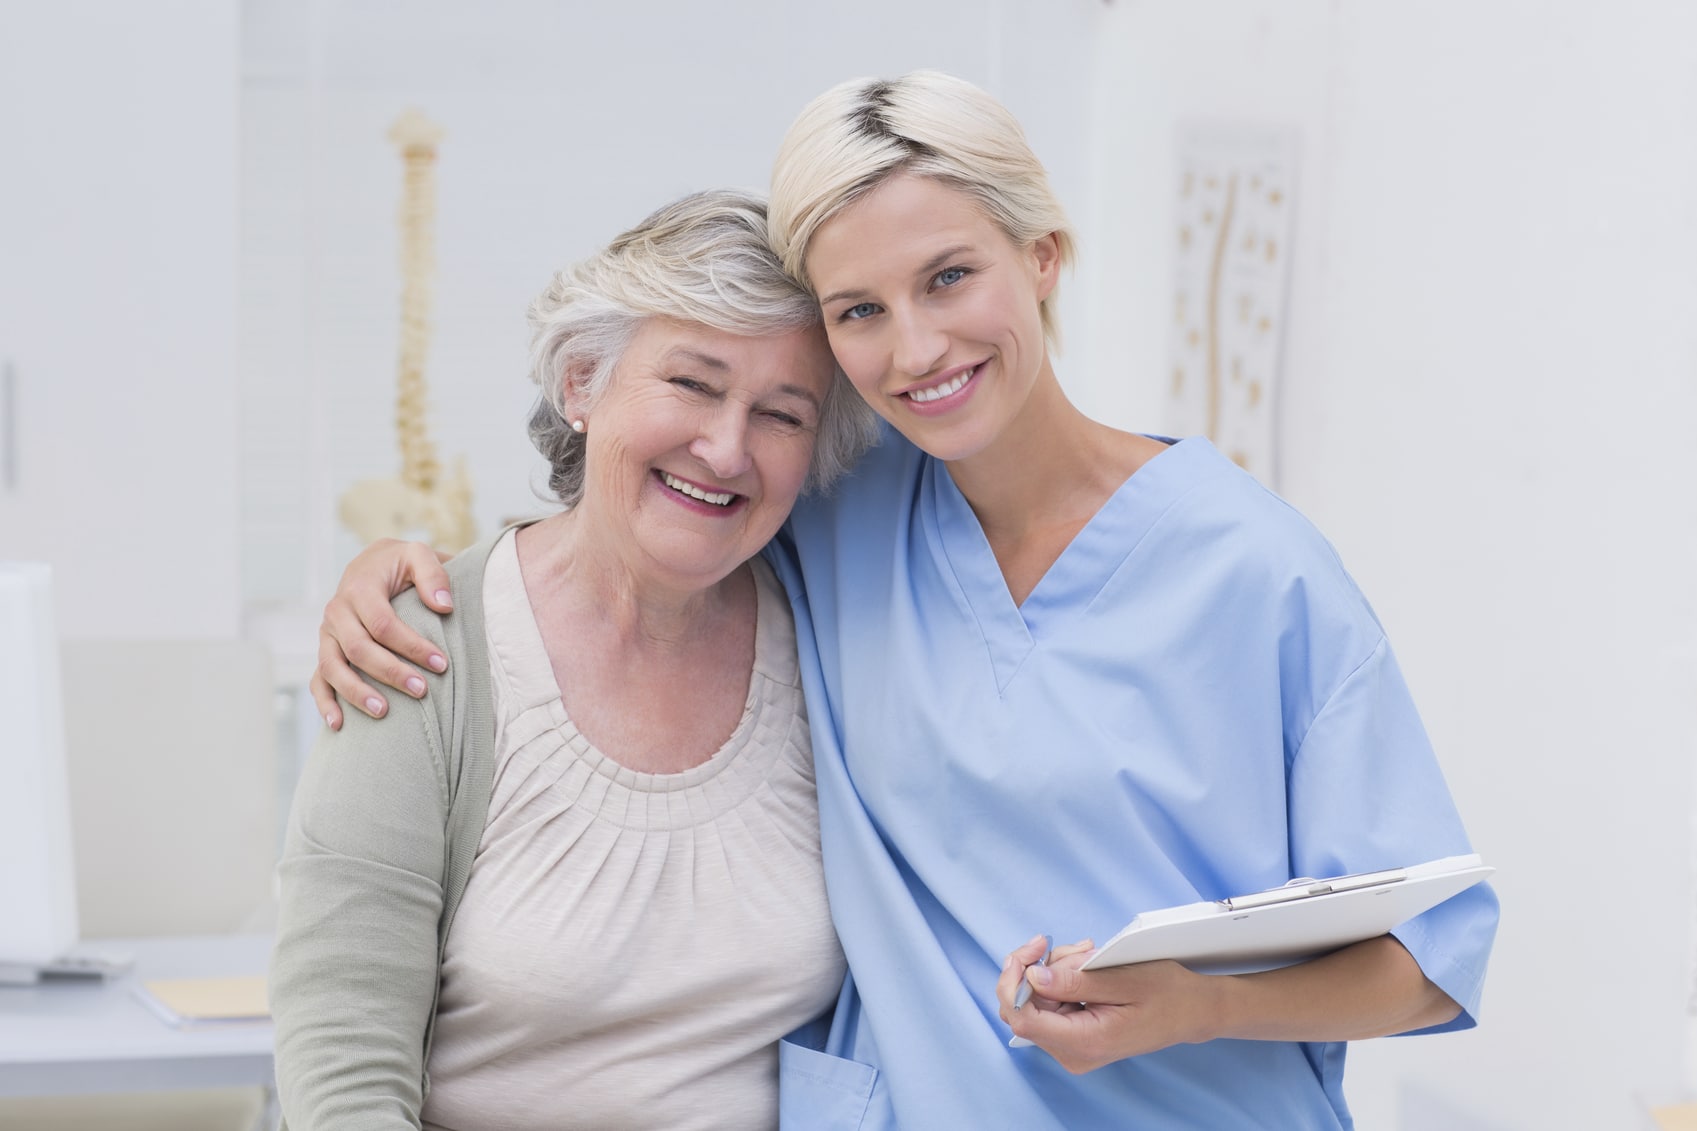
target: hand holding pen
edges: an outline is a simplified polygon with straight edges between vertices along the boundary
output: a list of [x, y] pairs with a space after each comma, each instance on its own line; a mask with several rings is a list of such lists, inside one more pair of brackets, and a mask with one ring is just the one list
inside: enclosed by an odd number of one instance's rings
[[[1056, 1002], [1040, 997], [1033, 1000], [1030, 971], [1058, 964], [1079, 967], [1094, 950], [1094, 942], [1088, 939], [1052, 949], [1052, 937], [1040, 934], [1014, 950], [1005, 960], [998, 986], [998, 997], [1003, 1004], [1001, 1015], [1004, 1022], [1012, 1023], [1010, 1013], [1026, 1008], [1063, 1012], [1081, 1009], [1079, 1004]], [[1031, 1043], [1015, 1037], [1013, 1047], [1023, 1047]], [[1008, 1004], [1011, 994], [1013, 1004], [1010, 1011]]]

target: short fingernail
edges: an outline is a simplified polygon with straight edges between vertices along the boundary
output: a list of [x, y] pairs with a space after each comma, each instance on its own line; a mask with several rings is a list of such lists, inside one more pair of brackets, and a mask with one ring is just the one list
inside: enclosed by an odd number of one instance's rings
[[437, 590], [435, 594], [436, 601], [440, 604], [451, 606], [453, 602], [450, 591], [445, 589]]
[[326, 725], [332, 729], [336, 729], [337, 725], [335, 716], [331, 714], [327, 714], [323, 716]]
[[1039, 988], [1046, 988], [1053, 982], [1053, 975], [1050, 969], [1046, 967], [1038, 966], [1029, 969], [1027, 974], [1032, 984]]
[[1011, 953], [1005, 957], [1001, 972], [1006, 973], [1013, 969], [1015, 964], [1013, 955]]
[[368, 712], [374, 715], [380, 715], [384, 709], [385, 703], [379, 698], [374, 696], [368, 698], [365, 702], [365, 706]]
[[406, 687], [409, 692], [416, 696], [422, 696], [425, 692], [425, 684], [423, 680], [416, 676], [406, 679]]
[[439, 673], [445, 671], [447, 664], [445, 658], [439, 654], [432, 654], [427, 661], [428, 666], [433, 670]]

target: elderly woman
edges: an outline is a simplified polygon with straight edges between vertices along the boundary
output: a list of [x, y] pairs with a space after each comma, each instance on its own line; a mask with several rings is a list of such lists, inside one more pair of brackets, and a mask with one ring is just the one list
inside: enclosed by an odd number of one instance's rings
[[272, 979], [279, 1091], [290, 1128], [770, 1126], [776, 1122], [777, 1041], [833, 1002], [845, 971], [823, 889], [812, 765], [789, 607], [768, 566], [753, 557], [781, 526], [804, 485], [825, 486], [870, 438], [864, 405], [838, 382], [814, 302], [778, 269], [758, 199], [723, 191], [692, 196], [662, 210], [553, 282], [533, 306], [533, 374], [542, 391], [530, 428], [565, 510], [461, 554], [449, 567], [454, 613], [442, 617], [405, 598], [394, 610], [450, 661], [423, 701], [403, 701], [385, 726], [360, 716], [322, 738], [300, 784], [281, 868], [282, 900]]

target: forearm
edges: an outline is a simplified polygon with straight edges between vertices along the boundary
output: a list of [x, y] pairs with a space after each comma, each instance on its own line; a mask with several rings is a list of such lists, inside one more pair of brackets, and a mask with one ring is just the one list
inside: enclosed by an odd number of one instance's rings
[[1212, 1037], [1299, 1041], [1340, 1041], [1370, 1038], [1421, 1029], [1453, 1020], [1461, 1008], [1426, 977], [1405, 948], [1393, 936], [1386, 935], [1358, 943], [1318, 959], [1277, 970], [1209, 979], [1214, 996]]
[[[328, 857], [306, 857], [283, 862], [284, 889], [272, 989], [276, 1034], [276, 1070], [280, 1096], [291, 1128], [373, 1131], [418, 1127], [423, 1104], [424, 1040], [433, 1006], [436, 980], [435, 916], [441, 903], [423, 883], [385, 885], [382, 917], [372, 917], [367, 898], [373, 891], [364, 863]], [[308, 890], [291, 897], [291, 888]]]
[[[1112, 1062], [1185, 1043], [1194, 1044], [1224, 1038], [1283, 1041], [1345, 1041], [1423, 1028], [1454, 1019], [1460, 1008], [1425, 977], [1417, 963], [1394, 937], [1382, 936], [1303, 964], [1250, 975], [1196, 974], [1174, 961], [1156, 961], [1090, 971], [1079, 970], [1073, 959], [1047, 967], [1036, 965], [1047, 944], [1041, 936], [1010, 954], [996, 989], [1002, 1017], [1016, 1035], [1043, 1046], [1070, 1072], [1086, 1072]], [[1022, 980], [1053, 1006], [1015, 1008], [1014, 1002]]]
[[423, 1104], [424, 1048], [436, 993], [446, 812], [438, 765], [418, 704], [406, 701], [391, 722], [378, 723], [360, 716], [341, 735], [325, 731], [301, 780], [279, 875], [281, 896], [272, 978], [279, 1092], [290, 1128], [372, 1131], [417, 1127]]

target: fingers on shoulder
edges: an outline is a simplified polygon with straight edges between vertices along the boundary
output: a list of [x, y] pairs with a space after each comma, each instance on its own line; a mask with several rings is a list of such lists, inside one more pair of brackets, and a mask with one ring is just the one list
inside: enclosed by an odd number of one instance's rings
[[[357, 627], [333, 636], [333, 643], [321, 646], [320, 660], [330, 668], [326, 673], [339, 690], [346, 691], [333, 666], [339, 663], [351, 665], [370, 678], [417, 698], [426, 694], [428, 685], [424, 671], [406, 662], [409, 657], [433, 671], [445, 670], [445, 643], [439, 638], [441, 631], [436, 615], [413, 605], [415, 613], [411, 619], [385, 604], [382, 613], [374, 613]], [[365, 695], [370, 688], [360, 687], [359, 694]]]
[[341, 708], [337, 700], [335, 688], [325, 676], [321, 666], [315, 666], [309, 685], [309, 690], [317, 711], [331, 730], [338, 730], [342, 724]]
[[446, 560], [429, 545], [417, 542], [405, 543], [403, 559], [403, 573], [421, 593], [434, 598], [438, 591], [446, 591], [449, 587], [447, 571], [442, 567]]

